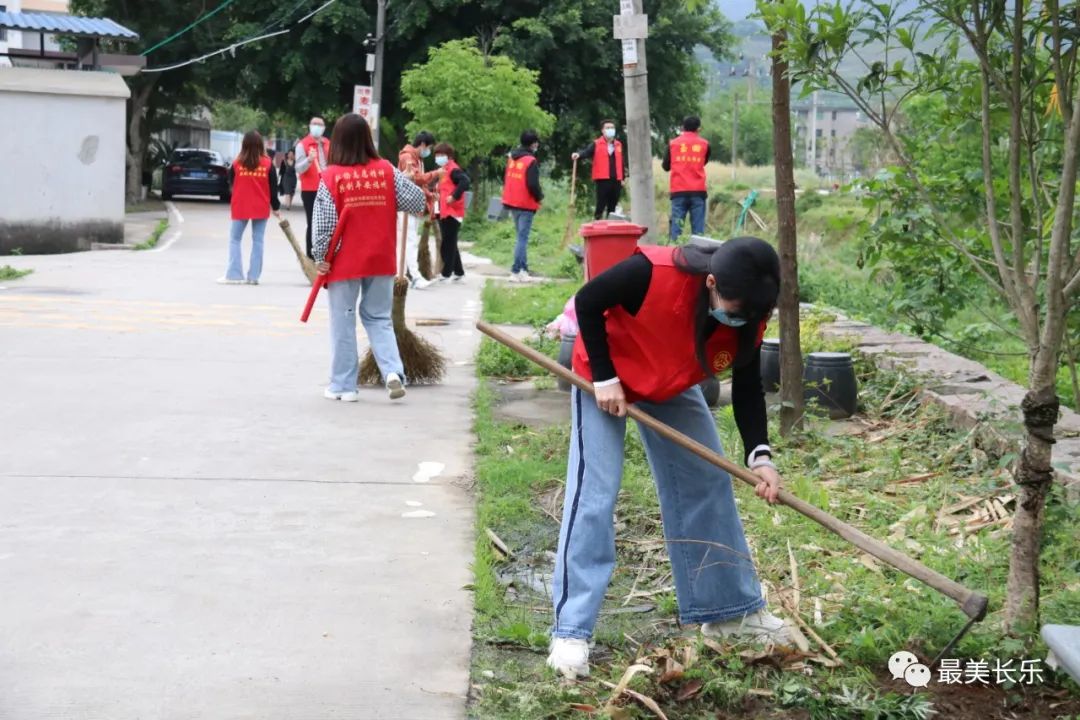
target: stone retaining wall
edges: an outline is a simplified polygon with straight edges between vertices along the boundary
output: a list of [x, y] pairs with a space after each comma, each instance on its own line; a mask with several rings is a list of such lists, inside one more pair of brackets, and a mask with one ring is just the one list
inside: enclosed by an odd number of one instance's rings
[[[851, 320], [838, 315], [836, 321], [821, 326], [825, 337], [852, 339], [859, 352], [873, 360], [878, 367], [889, 369], [906, 369], [926, 377], [927, 381], [922, 391], [923, 397], [947, 410], [956, 427], [974, 431], [976, 444], [997, 457], [1018, 452], [1024, 433], [1020, 404], [1026, 392], [1024, 388], [1000, 376], [978, 363], [948, 352], [934, 345], [909, 336], [885, 331], [868, 324]], [[1055, 428], [1056, 444], [1052, 452], [1056, 479], [1067, 487], [1070, 502], [1080, 502], [1080, 415], [1065, 407]]]

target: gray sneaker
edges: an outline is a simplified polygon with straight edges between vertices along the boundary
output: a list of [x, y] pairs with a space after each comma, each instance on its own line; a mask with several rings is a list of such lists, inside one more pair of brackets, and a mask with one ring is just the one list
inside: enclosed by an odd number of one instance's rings
[[704, 635], [714, 637], [741, 639], [764, 644], [770, 643], [775, 645], [794, 646], [796, 643], [784, 620], [773, 615], [763, 608], [755, 613], [748, 614], [743, 617], [721, 622], [703, 624], [701, 630]]
[[387, 378], [386, 385], [390, 399], [395, 400], [404, 397], [406, 393], [403, 381], [397, 373], [390, 373]]

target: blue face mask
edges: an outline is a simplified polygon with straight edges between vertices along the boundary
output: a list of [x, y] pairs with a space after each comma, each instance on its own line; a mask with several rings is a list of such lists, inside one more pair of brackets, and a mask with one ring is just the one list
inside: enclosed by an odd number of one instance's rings
[[428, 158], [431, 154], [431, 149], [429, 148], [424, 148], [424, 149], [420, 151], [420, 154], [421, 158]]
[[437, 155], [435, 159], [436, 165], [440, 167], [446, 166], [449, 160], [448, 156], [441, 155]]
[[734, 328], [738, 328], [746, 325], [747, 319], [738, 317], [734, 317], [728, 314], [726, 310], [722, 308], [710, 309], [710, 314], [718, 323]]

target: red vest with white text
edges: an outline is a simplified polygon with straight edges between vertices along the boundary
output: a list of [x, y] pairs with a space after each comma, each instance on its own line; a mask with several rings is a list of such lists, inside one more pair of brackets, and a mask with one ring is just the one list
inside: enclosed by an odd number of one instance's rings
[[528, 190], [526, 179], [528, 169], [536, 160], [535, 156], [525, 155], [519, 158], [509, 158], [505, 172], [502, 205], [517, 209], [534, 211], [540, 208], [540, 204]]
[[669, 143], [671, 164], [670, 177], [670, 192], [706, 192], [706, 156], [709, 146], [708, 141], [696, 133], [684, 132]]
[[326, 185], [334, 201], [340, 223], [345, 223], [340, 246], [332, 260], [328, 281], [332, 282], [365, 277], [395, 275], [396, 268], [397, 207], [393, 164], [380, 158], [365, 165], [341, 166], [329, 166], [322, 174], [322, 180]]
[[[314, 192], [318, 190], [319, 179], [324, 168], [319, 167], [318, 152], [316, 154], [316, 161], [311, 163], [306, 171], [299, 175], [301, 190]], [[316, 142], [323, 147], [322, 155], [328, 160], [329, 154], [330, 142], [326, 137], [317, 139], [309, 134], [299, 142], [305, 155], [310, 154], [311, 150], [317, 147]]]
[[[644, 254], [653, 265], [651, 279], [646, 296], [637, 314], [632, 316], [619, 305], [605, 312], [609, 351], [615, 370], [629, 402], [646, 401], [663, 402], [685, 391], [707, 377], [697, 358], [695, 334], [695, 311], [704, 287], [705, 277], [680, 271], [674, 264], [674, 246], [639, 246], [636, 252]], [[738, 351], [738, 330], [719, 323], [717, 328], [706, 344], [706, 355], [714, 374], [730, 367]], [[580, 332], [573, 351], [573, 370], [591, 381], [592, 372]], [[756, 343], [761, 343], [766, 323], [761, 322]]]
[[[592, 164], [592, 177], [593, 181], [610, 179], [610, 162], [606, 138], [600, 137], [595, 142]], [[616, 173], [616, 179], [621, 182], [624, 178], [623, 149], [621, 141], [614, 140], [614, 153]]]
[[455, 185], [451, 177], [452, 173], [461, 168], [453, 159], [449, 159], [444, 168], [444, 173], [438, 184], [440, 218], [454, 217], [462, 220], [465, 216], [465, 201], [464, 194], [455, 201], [451, 197], [455, 189]]
[[265, 219], [269, 217], [271, 209], [270, 193], [268, 176], [272, 162], [268, 157], [262, 156], [259, 162], [259, 166], [253, 170], [246, 169], [238, 160], [233, 162], [233, 184], [231, 194], [231, 217], [235, 220]]

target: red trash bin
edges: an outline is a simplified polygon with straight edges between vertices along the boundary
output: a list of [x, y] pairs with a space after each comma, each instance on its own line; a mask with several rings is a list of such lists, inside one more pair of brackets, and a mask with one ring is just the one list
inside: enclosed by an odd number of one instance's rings
[[584, 239], [584, 272], [586, 282], [619, 262], [631, 256], [637, 247], [639, 239], [647, 232], [647, 228], [631, 222], [606, 220], [601, 220], [585, 224], [580, 229], [580, 234]]

